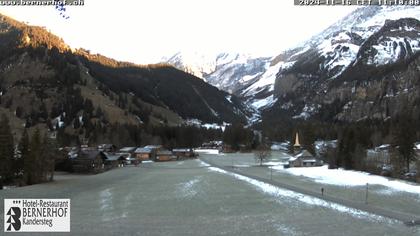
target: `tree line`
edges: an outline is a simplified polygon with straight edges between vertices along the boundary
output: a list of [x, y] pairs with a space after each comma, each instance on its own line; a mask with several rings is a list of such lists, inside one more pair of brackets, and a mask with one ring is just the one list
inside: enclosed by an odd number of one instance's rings
[[25, 129], [20, 140], [16, 146], [15, 144], [11, 128], [7, 116], [3, 114], [0, 121], [0, 189], [6, 184], [11, 185], [30, 185], [53, 180], [54, 172], [54, 160], [57, 153], [57, 147], [55, 141], [51, 139], [45, 134], [43, 135], [39, 129], [35, 129], [32, 135], [29, 135], [27, 129]]
[[[411, 115], [408, 111], [386, 121], [380, 120], [368, 120], [350, 123], [342, 123], [338, 122], [332, 123], [321, 122], [312, 120], [295, 122], [291, 127], [282, 127], [284, 140], [289, 140], [291, 143], [291, 153], [296, 132], [299, 132], [300, 141], [303, 148], [316, 155], [314, 144], [316, 140], [337, 140], [337, 147], [330, 147], [324, 152], [320, 154], [323, 160], [329, 164], [330, 168], [340, 168], [366, 171], [377, 174], [381, 173], [382, 167], [368, 161], [367, 150], [375, 148], [385, 144], [389, 144], [389, 157], [392, 168], [392, 176], [401, 178], [401, 174], [411, 171], [410, 167], [419, 159], [416, 155], [415, 144], [420, 138], [420, 134], [418, 131], [420, 127], [420, 122]], [[268, 131], [269, 134], [273, 131]]]

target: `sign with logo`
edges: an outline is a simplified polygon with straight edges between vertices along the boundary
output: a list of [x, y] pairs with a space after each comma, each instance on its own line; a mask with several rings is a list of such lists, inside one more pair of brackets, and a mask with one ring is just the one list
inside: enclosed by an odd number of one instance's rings
[[4, 199], [4, 232], [70, 232], [70, 199]]

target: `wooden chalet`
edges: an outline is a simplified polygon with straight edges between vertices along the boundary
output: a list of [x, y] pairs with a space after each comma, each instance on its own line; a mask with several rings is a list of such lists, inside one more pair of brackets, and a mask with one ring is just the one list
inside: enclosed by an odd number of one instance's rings
[[144, 161], [155, 160], [158, 151], [162, 150], [162, 146], [160, 145], [149, 145], [141, 148], [137, 148], [134, 153], [136, 157], [139, 161]]
[[135, 152], [137, 148], [135, 147], [124, 147], [124, 148], [119, 149], [117, 154], [122, 155], [124, 158], [124, 163], [125, 165], [129, 165], [138, 163]]
[[137, 148], [134, 153], [137, 160], [142, 161], [148, 161], [153, 159], [154, 158], [154, 154], [153, 150], [146, 148]]
[[176, 156], [174, 155], [173, 154], [171, 151], [167, 150], [159, 150], [156, 154], [156, 156], [155, 161], [162, 162], [167, 161], [171, 161], [176, 160]]
[[186, 149], [173, 149], [172, 151], [174, 156], [175, 155], [177, 158], [178, 159], [195, 158], [196, 156], [193, 150], [194, 149], [188, 148], [184, 148]]
[[114, 168], [123, 167], [125, 158], [124, 155], [115, 154], [105, 153], [106, 158], [104, 162], [105, 169], [110, 169]]
[[115, 145], [111, 144], [102, 144], [98, 146], [98, 150], [104, 152], [109, 152], [113, 153], [117, 151], [117, 147]]
[[79, 151], [79, 152], [71, 157], [72, 168], [74, 172], [81, 173], [99, 173], [103, 171], [105, 167], [105, 161], [107, 158], [105, 154], [101, 151]]
[[135, 151], [137, 148], [135, 147], [124, 147], [120, 149], [119, 148], [118, 153], [127, 153], [133, 155]]

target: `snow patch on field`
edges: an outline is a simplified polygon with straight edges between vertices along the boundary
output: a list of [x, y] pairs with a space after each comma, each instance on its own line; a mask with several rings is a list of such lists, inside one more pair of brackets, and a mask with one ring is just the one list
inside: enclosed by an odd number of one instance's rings
[[209, 167], [209, 170], [234, 177], [235, 178], [246, 182], [250, 184], [255, 186], [259, 190], [266, 194], [276, 197], [285, 197], [295, 199], [299, 201], [307, 204], [312, 205], [323, 207], [338, 211], [349, 214], [357, 218], [359, 218], [382, 221], [387, 218], [359, 210], [350, 208], [339, 204], [328, 202], [324, 200], [302, 194], [287, 190], [253, 179], [237, 174], [228, 172], [219, 168], [213, 167]]
[[219, 154], [219, 150], [217, 149], [196, 149], [193, 151], [197, 153], [210, 154], [217, 155]]
[[271, 161], [269, 162], [264, 162], [263, 165], [267, 166], [271, 166], [271, 168], [274, 168], [274, 166], [277, 168], [284, 168], [282, 167], [286, 164], [288, 164], [288, 162], [280, 161]]
[[3, 186], [3, 190], [8, 190], [17, 188], [17, 186]]
[[212, 171], [224, 174], [230, 174], [230, 173], [226, 171], [216, 167], [209, 167], [208, 169]]
[[279, 225], [276, 221], [274, 224], [274, 226], [277, 228], [278, 232], [282, 233], [282, 235], [287, 235], [291, 236], [300, 235], [302, 234], [297, 231], [297, 230], [292, 227], [280, 224]]
[[420, 195], [420, 185], [412, 184], [404, 181], [398, 180], [393, 180], [385, 177], [373, 175], [365, 172], [344, 170], [342, 169], [328, 169], [327, 165], [321, 167], [301, 168], [294, 168], [284, 169], [284, 170], [279, 167], [273, 167], [273, 169], [280, 170], [296, 176], [302, 176], [310, 178], [317, 182], [325, 184], [344, 186], [362, 186], [367, 184], [374, 185], [379, 185], [384, 186], [390, 188], [385, 192], [392, 193], [392, 191], [400, 191], [412, 193]]
[[209, 167], [210, 165], [200, 160], [199, 161], [199, 166], [202, 167]]
[[112, 194], [110, 189], [105, 189], [99, 193], [101, 201], [101, 207], [100, 205], [101, 210], [105, 210], [112, 207]]
[[202, 180], [199, 178], [195, 178], [197, 179], [190, 180], [186, 182], [178, 184], [177, 188], [179, 193], [178, 196], [182, 198], [191, 198], [197, 195], [197, 187], [198, 183]]
[[240, 168], [244, 168], [251, 167], [251, 165], [241, 164], [237, 165], [233, 165], [233, 167]]
[[100, 209], [102, 212], [102, 221], [107, 222], [112, 221], [119, 218], [119, 217], [114, 215], [113, 212], [114, 212], [113, 199], [112, 189], [108, 188], [104, 190], [103, 190], [99, 193], [100, 201]]

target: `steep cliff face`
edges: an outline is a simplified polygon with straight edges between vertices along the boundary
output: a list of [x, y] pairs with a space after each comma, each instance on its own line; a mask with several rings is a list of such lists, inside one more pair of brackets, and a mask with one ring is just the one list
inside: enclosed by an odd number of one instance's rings
[[412, 112], [414, 116], [418, 117], [420, 110], [419, 104], [420, 98], [420, 54], [418, 53], [409, 61], [385, 67], [376, 68], [377, 73], [372, 73], [370, 78], [366, 80], [355, 80], [351, 82], [343, 81], [341, 85], [332, 85], [329, 90], [323, 97], [319, 96], [317, 99], [320, 104], [330, 104], [335, 100], [340, 101], [343, 105], [341, 110], [335, 115], [335, 119], [347, 121], [357, 121], [365, 119], [376, 119], [385, 120], [403, 112]]
[[[275, 94], [278, 100], [269, 113], [282, 114], [291, 119], [306, 119], [350, 121], [357, 121], [367, 119], [388, 119], [406, 109], [410, 109], [415, 117], [418, 113], [420, 68], [419, 64], [420, 46], [420, 23], [417, 13], [413, 12], [414, 18], [403, 18], [397, 19], [396, 12], [381, 8], [373, 8], [377, 10], [361, 10], [346, 18], [354, 20], [350, 28], [347, 23], [341, 27], [335, 26], [325, 31], [323, 41], [320, 36], [313, 39], [319, 43], [316, 47], [303, 46], [300, 52], [294, 59], [291, 67], [278, 73], [275, 86]], [[392, 16], [391, 20], [386, 19], [387, 14]], [[378, 26], [380, 22], [378, 18], [382, 19], [382, 25]], [[376, 23], [370, 26], [369, 21]], [[359, 21], [361, 16], [365, 21]]]

